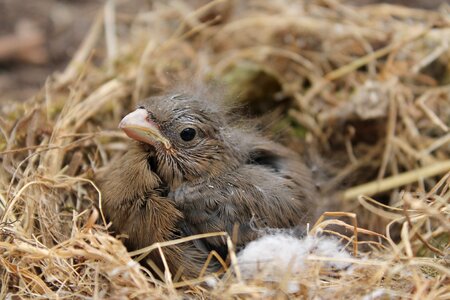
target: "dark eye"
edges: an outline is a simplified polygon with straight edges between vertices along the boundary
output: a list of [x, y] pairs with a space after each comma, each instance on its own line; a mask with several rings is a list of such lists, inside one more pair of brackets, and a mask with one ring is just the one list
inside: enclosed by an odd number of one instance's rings
[[188, 127], [188, 128], [183, 129], [180, 133], [180, 137], [185, 141], [190, 141], [194, 139], [196, 135], [196, 130], [193, 128]]

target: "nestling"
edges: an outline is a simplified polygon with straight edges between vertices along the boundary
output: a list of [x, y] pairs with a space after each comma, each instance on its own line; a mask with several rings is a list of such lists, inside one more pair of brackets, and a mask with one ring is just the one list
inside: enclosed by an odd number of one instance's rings
[[[255, 131], [238, 124], [218, 98], [202, 91], [190, 92], [181, 91], [145, 100], [139, 108], [124, 117], [119, 126], [128, 136], [136, 141], [125, 156], [117, 163], [102, 182], [102, 187], [106, 192], [104, 202], [105, 212], [117, 231], [129, 234], [128, 246], [132, 249], [147, 246], [153, 242], [171, 239], [177, 234], [186, 235], [211, 232], [226, 231], [235, 237], [238, 249], [257, 237], [259, 228], [289, 228], [305, 224], [314, 217], [317, 197], [311, 174], [304, 164], [298, 159], [297, 155], [281, 145], [262, 137]], [[220, 237], [194, 242], [189, 248], [198, 252], [196, 258], [205, 257], [205, 252], [214, 250], [226, 257], [227, 249], [225, 241]], [[176, 249], [178, 257], [184, 249]]]

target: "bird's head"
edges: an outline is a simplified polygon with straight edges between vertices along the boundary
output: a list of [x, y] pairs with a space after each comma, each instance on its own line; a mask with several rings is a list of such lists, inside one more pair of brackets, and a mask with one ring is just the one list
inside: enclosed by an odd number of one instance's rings
[[169, 184], [176, 185], [186, 180], [190, 181], [211, 176], [215, 176], [231, 168], [240, 162], [240, 152], [237, 146], [238, 132], [227, 124], [226, 111], [219, 105], [202, 97], [180, 93], [170, 95], [154, 97], [147, 99], [134, 111], [124, 117], [119, 126], [129, 137], [143, 144], [142, 151], [150, 150], [155, 153], [153, 160], [155, 170], [161, 178]]

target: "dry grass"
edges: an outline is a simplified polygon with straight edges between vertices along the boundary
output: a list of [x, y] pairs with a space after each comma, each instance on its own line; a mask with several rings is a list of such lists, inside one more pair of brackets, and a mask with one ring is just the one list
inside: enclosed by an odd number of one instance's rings
[[[152, 11], [142, 11], [135, 15], [125, 14], [111, 1], [106, 5], [66, 70], [49, 78], [41, 92], [25, 104], [2, 106], [0, 145], [0, 254], [1, 298], [17, 295], [24, 298], [174, 298], [178, 297], [241, 298], [282, 297], [376, 299], [448, 299], [450, 295], [449, 247], [450, 149], [450, 7], [443, 5], [438, 12], [383, 5], [356, 8], [336, 0], [288, 1], [217, 1], [196, 8], [183, 1], [157, 2]], [[316, 234], [334, 224], [355, 232], [348, 242], [349, 250], [354, 249], [355, 255], [349, 262], [353, 266], [345, 270], [326, 270], [320, 262], [331, 258], [310, 256], [308, 274], [288, 274], [281, 283], [269, 283], [259, 279], [243, 280], [233, 257], [225, 274], [217, 278], [213, 287], [201, 283], [210, 277], [189, 281], [173, 281], [166, 272], [164, 282], [157, 280], [137, 264], [118, 240], [108, 235], [103, 216], [91, 206], [102, 198], [92, 180], [94, 173], [126, 150], [126, 138], [116, 128], [121, 117], [140, 99], [176, 81], [226, 79], [232, 90], [264, 89], [255, 73], [277, 82], [281, 88], [277, 95], [289, 100], [283, 119], [285, 140], [293, 148], [300, 140], [340, 163], [331, 172], [334, 177], [322, 186], [322, 190], [344, 199], [340, 210], [354, 213], [330, 214], [311, 229], [310, 234]], [[289, 295], [289, 282], [299, 282], [301, 289]], [[165, 251], [163, 243], [146, 250]], [[349, 184], [358, 186], [334, 192]]]

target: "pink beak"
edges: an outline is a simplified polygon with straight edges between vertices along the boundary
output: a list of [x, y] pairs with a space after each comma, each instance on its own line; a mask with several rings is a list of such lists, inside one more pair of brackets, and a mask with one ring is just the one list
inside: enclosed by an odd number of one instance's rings
[[163, 136], [159, 129], [157, 124], [148, 118], [148, 111], [142, 108], [139, 108], [125, 116], [121, 121], [118, 127], [123, 130], [127, 135], [129, 137], [135, 140], [149, 144], [154, 145], [158, 142], [162, 143], [167, 150], [171, 147], [170, 141]]

